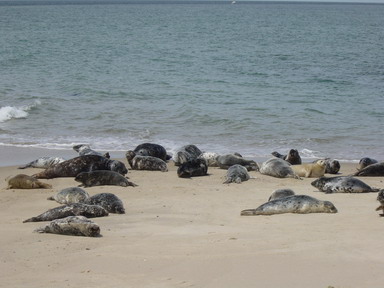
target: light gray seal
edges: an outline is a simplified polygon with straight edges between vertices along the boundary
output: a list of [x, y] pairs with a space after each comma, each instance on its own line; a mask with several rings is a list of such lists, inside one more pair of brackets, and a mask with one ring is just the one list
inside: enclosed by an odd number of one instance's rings
[[305, 195], [294, 195], [290, 196], [281, 198], [267, 202], [255, 209], [249, 209], [241, 211], [241, 216], [266, 215], [270, 215], [288, 213], [296, 213], [300, 214], [315, 213], [337, 213], [337, 209], [331, 202], [319, 200], [315, 198]]
[[364, 157], [360, 159], [359, 163], [359, 167], [356, 169], [361, 170], [368, 166], [372, 164], [374, 164], [378, 163], [378, 161], [374, 159], [368, 157]]
[[236, 183], [240, 184], [242, 181], [246, 181], [250, 179], [250, 176], [247, 169], [245, 167], [238, 164], [236, 164], [229, 167], [229, 168], [226, 175], [226, 181], [222, 184]]
[[73, 204], [60, 206], [55, 208], [50, 209], [47, 211], [35, 217], [33, 217], [23, 221], [23, 223], [30, 222], [51, 221], [57, 219], [64, 218], [70, 216], [84, 216], [89, 218], [100, 217], [108, 216], [108, 212], [102, 207], [97, 205], [89, 205], [81, 203], [75, 203]]
[[219, 166], [217, 160], [217, 156], [218, 158], [219, 154], [214, 152], [204, 152], [197, 157], [200, 158], [205, 159], [208, 166], [209, 167], [217, 167]]
[[327, 177], [323, 176], [313, 181], [311, 185], [319, 190], [319, 191], [327, 193], [361, 193], [376, 192], [380, 189], [373, 188], [368, 185], [362, 181], [358, 179], [351, 176], [347, 176]]
[[127, 151], [126, 154], [126, 158], [129, 164], [133, 170], [141, 170], [158, 171], [167, 172], [168, 170], [167, 163], [163, 160], [157, 157], [149, 156], [144, 156], [138, 155], [133, 151]]
[[56, 194], [46, 199], [49, 200], [53, 200], [61, 204], [67, 204], [80, 203], [84, 201], [85, 199], [89, 198], [89, 194], [83, 189], [79, 187], [71, 187], [63, 189]]
[[369, 165], [359, 171], [358, 171], [353, 175], [356, 176], [384, 176], [384, 162], [379, 162], [381, 163], [377, 163]]
[[144, 156], [150, 156], [154, 157], [159, 158], [164, 161], [166, 161], [170, 159], [171, 158], [167, 153], [165, 148], [161, 145], [153, 143], [143, 143], [139, 145], [132, 151], [137, 155]]
[[57, 164], [65, 161], [65, 159], [60, 157], [41, 157], [37, 159], [22, 166], [18, 167], [18, 169], [33, 168], [40, 168], [45, 169], [53, 166]]
[[7, 189], [37, 189], [39, 188], [44, 189], [48, 189], [52, 188], [52, 185], [45, 183], [44, 183], [40, 181], [34, 177], [27, 175], [23, 174], [19, 174], [15, 176], [10, 178], [5, 179], [8, 181], [8, 185]]
[[110, 158], [110, 154], [108, 152], [104, 154], [103, 154], [92, 149], [91, 149], [89, 145], [85, 144], [81, 144], [73, 146], [73, 150], [74, 150], [79, 153], [79, 156], [90, 155], [97, 155], [102, 156], [109, 159]]
[[268, 201], [270, 201], [286, 197], [290, 196], [295, 195], [294, 191], [290, 189], [278, 189], [274, 191], [269, 198]]
[[295, 174], [290, 165], [288, 162], [282, 159], [278, 158], [272, 158], [262, 163], [259, 170], [261, 174], [266, 175], [267, 175], [278, 178], [293, 178], [300, 179], [300, 177]]
[[42, 227], [36, 229], [34, 232], [43, 233], [49, 233], [67, 235], [75, 236], [98, 237], [100, 236], [100, 227], [94, 222], [83, 216], [67, 216], [69, 217], [54, 220]]
[[97, 171], [82, 172], [77, 175], [74, 180], [78, 182], [83, 183], [79, 186], [87, 187], [98, 186], [109, 185], [126, 187], [130, 186], [134, 187], [137, 186], [135, 183], [131, 182], [124, 176], [116, 172], [108, 170], [95, 170]]
[[[378, 192], [377, 201], [378, 201], [380, 202], [380, 206], [376, 208], [376, 211], [383, 210], [383, 212], [384, 212], [384, 189], [382, 189]], [[384, 213], [382, 213], [383, 214], [379, 214], [380, 216], [384, 216]]]
[[84, 201], [85, 204], [96, 205], [98, 205], [102, 207], [107, 211], [110, 213], [123, 214], [125, 214], [125, 209], [122, 201], [115, 195], [111, 193], [100, 193], [90, 197]]
[[259, 167], [257, 163], [253, 160], [248, 160], [243, 158], [243, 157], [233, 154], [224, 154], [226, 155], [221, 155], [216, 158], [216, 160], [218, 164], [221, 169], [227, 169], [233, 165], [237, 164], [240, 165], [244, 166], [248, 171], [259, 171]]
[[202, 151], [196, 146], [192, 144], [190, 145], [186, 145], [178, 149], [173, 156], [173, 160], [176, 166], [179, 166], [184, 163], [191, 160], [197, 159], [202, 153]]
[[73, 158], [60, 163], [41, 172], [33, 175], [34, 177], [48, 179], [60, 177], [74, 177], [82, 172], [86, 172], [98, 170], [109, 170], [117, 172], [123, 175], [129, 172], [124, 163], [116, 160], [111, 160], [102, 156], [96, 155], [85, 155]]
[[290, 149], [290, 150], [287, 155], [283, 155], [277, 152], [276, 151], [271, 153], [274, 156], [278, 158], [282, 159], [286, 161], [292, 165], [297, 165], [302, 164], [302, 161], [300, 156], [298, 150], [294, 149]]
[[177, 173], [178, 177], [183, 178], [188, 178], [198, 176], [203, 176], [207, 175], [208, 169], [205, 159], [193, 159], [186, 162], [185, 162], [178, 167]]

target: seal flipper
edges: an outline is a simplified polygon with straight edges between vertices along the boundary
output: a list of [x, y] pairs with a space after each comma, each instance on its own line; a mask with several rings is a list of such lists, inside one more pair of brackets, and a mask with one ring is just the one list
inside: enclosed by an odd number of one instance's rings
[[283, 159], [284, 157], [285, 156], [281, 154], [275, 151], [271, 153], [272, 155], [278, 158], [279, 158]]

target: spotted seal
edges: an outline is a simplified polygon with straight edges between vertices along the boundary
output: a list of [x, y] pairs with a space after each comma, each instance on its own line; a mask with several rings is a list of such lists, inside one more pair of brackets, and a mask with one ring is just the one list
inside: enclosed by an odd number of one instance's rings
[[166, 150], [162, 145], [151, 143], [143, 143], [139, 145], [132, 151], [137, 155], [144, 156], [150, 156], [154, 157], [159, 158], [164, 161], [168, 161], [171, 157], [167, 154]]
[[103, 154], [92, 149], [91, 149], [89, 145], [85, 144], [81, 144], [73, 146], [73, 150], [74, 150], [79, 153], [79, 156], [90, 155], [97, 155], [102, 156], [106, 158], [110, 159], [110, 155], [107, 151], [105, 154]]
[[214, 152], [204, 152], [197, 157], [200, 158], [201, 158], [206, 160], [208, 167], [217, 167], [219, 166], [217, 160], [217, 156], [218, 158], [219, 154]]
[[208, 167], [205, 160], [203, 159], [193, 159], [186, 162], [185, 162], [178, 167], [177, 173], [178, 177], [182, 178], [186, 178], [198, 176], [203, 176], [207, 175]]
[[[377, 197], [377, 201], [381, 202], [380, 203], [380, 206], [376, 208], [376, 211], [383, 210], [384, 212], [384, 189], [381, 189], [378, 193]], [[383, 216], [384, 216], [384, 213], [378, 215]]]
[[85, 204], [96, 205], [98, 205], [102, 207], [107, 211], [110, 213], [123, 214], [125, 214], [125, 209], [122, 201], [115, 195], [111, 193], [100, 193], [90, 197], [84, 201]]
[[41, 157], [37, 159], [26, 164], [22, 166], [18, 167], [18, 169], [33, 168], [40, 168], [45, 169], [53, 166], [57, 164], [65, 161], [65, 159], [61, 157]]
[[261, 174], [279, 178], [294, 178], [299, 179], [301, 178], [297, 175], [295, 173], [292, 169], [290, 164], [286, 161], [282, 159], [278, 158], [272, 158], [262, 163], [259, 170]]
[[326, 161], [322, 159], [318, 160], [314, 163], [307, 163], [296, 165], [292, 165], [291, 168], [295, 173], [297, 175], [300, 177], [313, 178], [324, 176], [326, 168]]
[[257, 208], [255, 209], [249, 209], [241, 211], [241, 216], [266, 215], [270, 215], [288, 213], [296, 213], [300, 214], [315, 213], [337, 213], [337, 209], [331, 202], [319, 200], [313, 197], [305, 195], [294, 195], [285, 197], [266, 202]]
[[294, 191], [290, 189], [278, 189], [274, 191], [269, 198], [268, 201], [270, 201], [286, 197], [290, 196], [295, 195]]
[[44, 183], [40, 181], [34, 177], [23, 174], [19, 174], [15, 176], [10, 178], [5, 179], [8, 181], [8, 185], [7, 189], [39, 189], [37, 188], [46, 189], [51, 189], [52, 185], [45, 183]]
[[354, 176], [384, 176], [384, 162], [380, 162], [380, 163], [371, 164], [360, 170], [355, 173]]
[[311, 185], [319, 190], [319, 191], [327, 193], [361, 193], [376, 192], [379, 190], [371, 187], [362, 181], [358, 179], [351, 176], [347, 176], [327, 177], [323, 176], [313, 181]]
[[302, 164], [302, 161], [300, 156], [298, 150], [294, 149], [290, 149], [288, 153], [289, 154], [283, 155], [277, 152], [276, 151], [271, 153], [274, 156], [278, 158], [282, 159], [286, 161], [292, 165], [297, 165]]
[[128, 171], [126, 167], [122, 162], [115, 160], [111, 160], [99, 155], [86, 155], [73, 158], [60, 163], [41, 172], [33, 175], [34, 177], [48, 179], [60, 177], [74, 177], [78, 174], [82, 172], [87, 172], [97, 170], [109, 170], [117, 172], [123, 175], [125, 175]]
[[84, 216], [89, 218], [100, 217], [108, 216], [108, 212], [102, 207], [98, 205], [89, 205], [82, 203], [75, 203], [73, 204], [60, 206], [55, 208], [50, 209], [47, 211], [35, 217], [33, 217], [23, 221], [23, 223], [30, 222], [51, 221], [57, 219], [64, 218], [70, 216]]
[[188, 145], [186, 145], [178, 149], [175, 153], [173, 157], [173, 160], [176, 166], [179, 166], [184, 163], [191, 160], [196, 159], [202, 154], [202, 151], [196, 146], [192, 144]]
[[82, 202], [89, 197], [89, 195], [86, 191], [79, 187], [71, 187], [63, 189], [54, 195], [50, 197], [47, 198], [47, 200], [53, 200], [61, 204], [69, 204], [78, 203]]
[[54, 220], [42, 227], [35, 229], [34, 232], [43, 233], [49, 233], [66, 235], [77, 236], [97, 237], [100, 236], [100, 227], [94, 222], [83, 216], [67, 216], [69, 217]]
[[225, 184], [233, 183], [234, 182], [239, 184], [243, 181], [246, 181], [250, 179], [250, 174], [249, 176], [248, 171], [245, 167], [238, 164], [236, 164], [231, 166], [230, 166], [227, 172], [226, 177], [226, 181], [222, 183]]
[[116, 172], [108, 170], [97, 170], [93, 171], [87, 172], [82, 172], [77, 175], [74, 180], [83, 184], [79, 185], [83, 187], [101, 186], [106, 185], [110, 185], [126, 187], [130, 186], [134, 187], [137, 186], [135, 183], [131, 182], [124, 176]]
[[138, 155], [133, 151], [127, 151], [126, 154], [126, 158], [129, 164], [133, 170], [141, 170], [158, 171], [167, 172], [168, 170], [167, 163], [163, 160], [157, 157], [149, 156], [144, 156]]
[[226, 155], [221, 155], [216, 158], [218, 165], [221, 169], [227, 169], [231, 166], [237, 164], [243, 166], [249, 171], [258, 171], [259, 167], [257, 163], [253, 160], [248, 160], [243, 158], [243, 157], [233, 154], [224, 154]]

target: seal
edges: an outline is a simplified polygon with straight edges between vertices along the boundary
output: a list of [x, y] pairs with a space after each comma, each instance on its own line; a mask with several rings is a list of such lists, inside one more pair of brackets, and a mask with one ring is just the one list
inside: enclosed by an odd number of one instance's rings
[[216, 160], [218, 164], [221, 169], [228, 169], [233, 165], [237, 164], [243, 166], [249, 171], [259, 171], [259, 167], [257, 163], [253, 160], [248, 160], [243, 158], [243, 157], [233, 154], [224, 154], [226, 155], [221, 155], [216, 158]]
[[359, 171], [358, 171], [353, 175], [356, 176], [384, 176], [384, 162], [379, 162], [381, 163], [377, 163], [369, 165]]
[[111, 160], [99, 155], [85, 155], [73, 158], [60, 163], [41, 172], [33, 175], [34, 177], [39, 178], [48, 179], [60, 177], [74, 177], [78, 174], [82, 172], [87, 172], [97, 170], [109, 170], [117, 172], [123, 175], [129, 172], [126, 167], [122, 162], [115, 160]]
[[101, 193], [94, 195], [84, 201], [85, 204], [98, 205], [102, 207], [107, 211], [110, 213], [123, 214], [125, 214], [125, 211], [123, 203], [117, 196], [111, 193]]
[[84, 201], [85, 199], [89, 198], [89, 194], [86, 191], [79, 187], [71, 187], [63, 189], [56, 194], [46, 199], [49, 200], [53, 200], [61, 204], [67, 204], [80, 203]]
[[158, 144], [150, 143], [143, 143], [139, 145], [132, 151], [136, 154], [142, 156], [150, 156], [162, 159], [164, 161], [168, 161], [171, 157], [167, 155], [166, 149], [162, 146]]
[[196, 159], [202, 154], [202, 151], [196, 146], [192, 144], [190, 145], [186, 145], [182, 147], [177, 150], [173, 157], [173, 160], [176, 166], [179, 166], [184, 163], [191, 160]]
[[65, 161], [65, 159], [60, 157], [41, 157], [37, 159], [22, 166], [18, 167], [18, 169], [33, 168], [40, 168], [45, 169], [53, 166], [57, 164]]
[[360, 159], [358, 168], [357, 169], [357, 170], [361, 170], [368, 166], [372, 164], [374, 164], [378, 163], [378, 161], [374, 159], [368, 157], [364, 157]]
[[325, 173], [332, 174], [337, 174], [339, 171], [341, 166], [340, 165], [339, 161], [334, 159], [329, 158], [326, 158], [322, 159], [318, 159], [313, 161], [312, 163], [316, 163], [319, 160], [324, 160], [326, 162], [326, 166]]
[[33, 217], [23, 221], [23, 223], [30, 222], [51, 221], [57, 219], [64, 218], [70, 216], [84, 216], [89, 218], [100, 217], [108, 216], [108, 212], [102, 207], [97, 205], [89, 205], [82, 203], [75, 203], [73, 204], [60, 206], [55, 208], [50, 209], [47, 211], [35, 217]]
[[[376, 211], [383, 210], [383, 212], [384, 212], [384, 189], [382, 189], [378, 192], [377, 201], [378, 201], [380, 202], [380, 206], [376, 208]], [[383, 214], [379, 214], [380, 216], [384, 216], [384, 213], [382, 213]]]
[[141, 170], [158, 171], [167, 172], [168, 170], [167, 163], [163, 160], [157, 157], [149, 156], [144, 156], [138, 155], [133, 151], [127, 151], [126, 154], [126, 158], [129, 164], [133, 170]]
[[120, 186], [124, 187], [133, 186], [133, 187], [137, 186], [135, 183], [131, 182], [124, 176], [116, 172], [108, 170], [95, 170], [97, 171], [83, 172], [80, 173], [75, 177], [75, 181], [82, 183], [80, 186], [87, 187], [98, 186], [109, 185]]
[[294, 178], [299, 179], [301, 178], [297, 175], [295, 173], [292, 169], [290, 164], [286, 161], [282, 159], [278, 158], [272, 158], [262, 163], [260, 167], [260, 173], [264, 175], [267, 175], [278, 178]]
[[362, 181], [358, 179], [351, 176], [347, 176], [327, 177], [323, 176], [313, 181], [311, 185], [319, 190], [319, 191], [327, 193], [361, 193], [376, 192], [380, 189], [373, 188], [368, 185]]
[[73, 150], [74, 150], [79, 153], [79, 156], [90, 155], [97, 155], [102, 156], [109, 159], [110, 158], [110, 154], [108, 152], [104, 154], [103, 154], [92, 149], [91, 149], [89, 145], [85, 144], [81, 144], [73, 146]]
[[326, 161], [324, 160], [318, 160], [314, 163], [308, 163], [296, 165], [292, 165], [291, 167], [294, 172], [300, 177], [313, 178], [324, 176], [326, 168]]
[[294, 191], [290, 189], [278, 189], [274, 191], [269, 198], [268, 201], [270, 201], [286, 197], [290, 196], [295, 195]]
[[100, 236], [100, 227], [94, 222], [83, 216], [67, 216], [69, 217], [54, 220], [42, 227], [36, 229], [34, 232], [43, 233], [49, 233], [66, 235], [77, 236], [97, 237]]
[[277, 152], [276, 151], [271, 153], [272, 155], [276, 157], [284, 160], [288, 162], [292, 165], [297, 165], [302, 164], [302, 161], [300, 156], [298, 150], [294, 149], [290, 149], [288, 153], [289, 154], [283, 155]]
[[8, 185], [7, 189], [39, 189], [37, 188], [46, 189], [51, 189], [52, 185], [45, 183], [41, 182], [37, 179], [34, 177], [23, 174], [19, 174], [9, 179], [5, 179], [8, 180]]
[[266, 215], [270, 215], [288, 213], [296, 213], [300, 214], [315, 213], [337, 213], [337, 209], [331, 202], [319, 200], [313, 197], [305, 195], [294, 195], [285, 197], [266, 202], [257, 208], [255, 209], [249, 209], [241, 211], [241, 216]]
[[226, 181], [222, 183], [225, 184], [233, 183], [234, 182], [239, 184], [243, 181], [246, 181], [250, 179], [250, 174], [249, 176], [248, 171], [245, 167], [238, 164], [236, 164], [229, 167], [229, 168], [226, 175]]
[[194, 159], [183, 163], [178, 169], [177, 172], [178, 177], [183, 178], [188, 178], [198, 176], [203, 176], [207, 175], [208, 167], [205, 160], [203, 159]]
[[219, 166], [217, 160], [217, 156], [218, 158], [219, 154], [214, 152], [204, 152], [197, 157], [200, 158], [205, 159], [208, 166], [209, 167], [217, 167]]

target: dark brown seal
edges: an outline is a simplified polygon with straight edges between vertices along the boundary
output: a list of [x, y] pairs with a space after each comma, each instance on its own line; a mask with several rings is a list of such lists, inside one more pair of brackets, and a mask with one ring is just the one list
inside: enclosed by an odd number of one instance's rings
[[353, 175], [356, 176], [384, 176], [384, 162], [379, 162], [381, 163], [377, 163], [369, 165], [359, 171], [358, 171]]
[[178, 177], [185, 178], [193, 177], [198, 176], [203, 176], [207, 175], [208, 167], [206, 162], [205, 159], [202, 159], [198, 158], [200, 159], [195, 159], [185, 162], [178, 168], [177, 173]]
[[131, 186], [136, 187], [134, 186], [138, 186], [132, 182], [130, 182], [127, 178], [120, 174], [116, 172], [108, 170], [95, 170], [97, 171], [83, 172], [79, 173], [74, 180], [83, 184], [79, 186], [90, 187], [95, 186], [110, 185], [126, 187]]
[[170, 158], [167, 154], [166, 149], [162, 146], [158, 144], [150, 143], [143, 143], [139, 145], [133, 150], [137, 155], [144, 156], [150, 156], [162, 159], [164, 161], [169, 160]]
[[23, 174], [19, 174], [9, 179], [8, 180], [8, 185], [7, 189], [39, 189], [37, 188], [45, 189], [49, 189], [53, 187], [49, 184], [41, 182], [37, 179], [34, 177]]
[[283, 155], [277, 152], [276, 151], [271, 153], [272, 155], [276, 157], [284, 160], [288, 162], [292, 165], [297, 165], [302, 163], [301, 157], [300, 156], [298, 150], [294, 149], [290, 149], [290, 150], [287, 155]]

